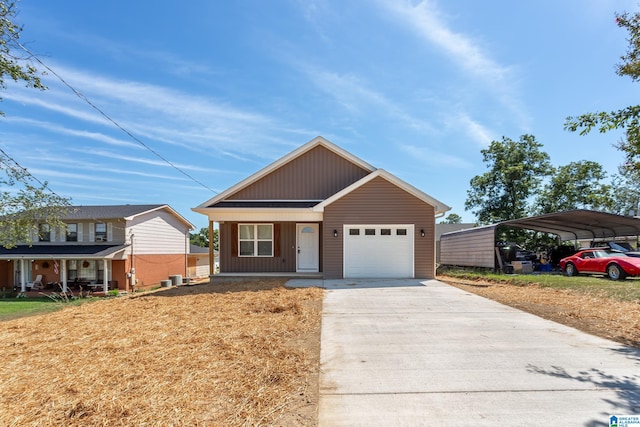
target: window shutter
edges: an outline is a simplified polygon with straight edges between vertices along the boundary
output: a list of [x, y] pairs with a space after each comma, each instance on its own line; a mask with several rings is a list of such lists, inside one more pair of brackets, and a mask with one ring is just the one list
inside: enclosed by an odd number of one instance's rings
[[39, 230], [37, 227], [36, 229], [31, 231], [32, 242], [37, 242], [39, 241], [39, 237], [38, 232], [39, 234]]
[[60, 242], [65, 242], [66, 240], [66, 234], [67, 230], [66, 227], [61, 227], [59, 228]]
[[232, 257], [238, 257], [238, 232], [239, 224], [235, 223], [231, 223], [233, 224], [230, 224], [231, 238], [231, 253]]
[[89, 240], [90, 242], [94, 242], [95, 240], [95, 224], [93, 223], [89, 223]]
[[83, 240], [83, 225], [82, 223], [78, 223], [77, 226], [77, 240], [78, 242], [82, 242]]
[[113, 224], [109, 222], [108, 224], [107, 222], [107, 241], [110, 242], [113, 240]]
[[274, 253], [274, 257], [279, 257], [281, 256], [280, 245], [280, 224], [276, 222], [273, 226], [273, 239]]
[[56, 234], [56, 227], [50, 227], [50, 240], [51, 242], [55, 242]]

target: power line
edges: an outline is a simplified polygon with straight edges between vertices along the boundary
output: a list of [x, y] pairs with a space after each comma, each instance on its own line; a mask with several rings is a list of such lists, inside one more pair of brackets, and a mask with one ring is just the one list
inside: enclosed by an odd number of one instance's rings
[[[46, 182], [43, 182], [36, 177], [28, 171], [28, 169], [19, 164], [16, 160], [2, 149], [0, 147], [0, 152], [2, 155], [0, 162], [7, 164], [8, 167], [13, 168], [13, 167], [17, 168], [26, 175], [35, 181], [55, 196], [61, 199], [67, 199], [61, 196], [51, 189]], [[10, 160], [13, 165], [8, 164]]]
[[133, 140], [139, 144], [176, 170], [194, 182], [207, 189], [213, 193], [218, 195], [218, 192], [212, 189], [207, 185], [196, 179], [157, 152], [142, 141], [126, 129], [92, 102], [84, 95], [67, 82], [57, 73], [23, 45], [16, 41], [17, 46], [24, 50], [27, 54], [41, 65], [57, 78], [77, 96], [128, 136]]

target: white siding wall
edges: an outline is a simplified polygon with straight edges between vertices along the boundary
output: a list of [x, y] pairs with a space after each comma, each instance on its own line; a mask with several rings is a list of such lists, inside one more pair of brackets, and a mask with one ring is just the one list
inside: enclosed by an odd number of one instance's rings
[[187, 226], [168, 212], [164, 211], [154, 211], [150, 213], [136, 217], [133, 221], [129, 221], [128, 226], [128, 230], [133, 230], [134, 238], [133, 242], [135, 254], [175, 254], [179, 253], [184, 254], [189, 230]]
[[440, 241], [440, 263], [444, 265], [495, 268], [495, 227], [482, 227], [460, 232], [454, 232], [442, 235]]

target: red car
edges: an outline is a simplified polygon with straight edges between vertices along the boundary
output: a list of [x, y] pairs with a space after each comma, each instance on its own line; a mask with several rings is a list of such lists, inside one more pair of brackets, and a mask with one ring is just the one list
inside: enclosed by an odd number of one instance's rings
[[594, 248], [579, 251], [575, 254], [560, 260], [560, 266], [567, 276], [574, 276], [578, 274], [596, 274], [607, 275], [610, 279], [615, 280], [623, 279], [628, 276], [636, 276], [640, 275], [640, 258], [627, 256], [624, 253], [614, 252], [600, 248]]

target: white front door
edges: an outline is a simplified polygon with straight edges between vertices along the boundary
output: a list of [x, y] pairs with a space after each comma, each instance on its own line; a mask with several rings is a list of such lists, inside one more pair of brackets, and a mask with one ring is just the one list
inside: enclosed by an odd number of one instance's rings
[[296, 244], [297, 257], [296, 272], [319, 272], [319, 224], [315, 223], [308, 223], [306, 224], [297, 224], [297, 246]]

